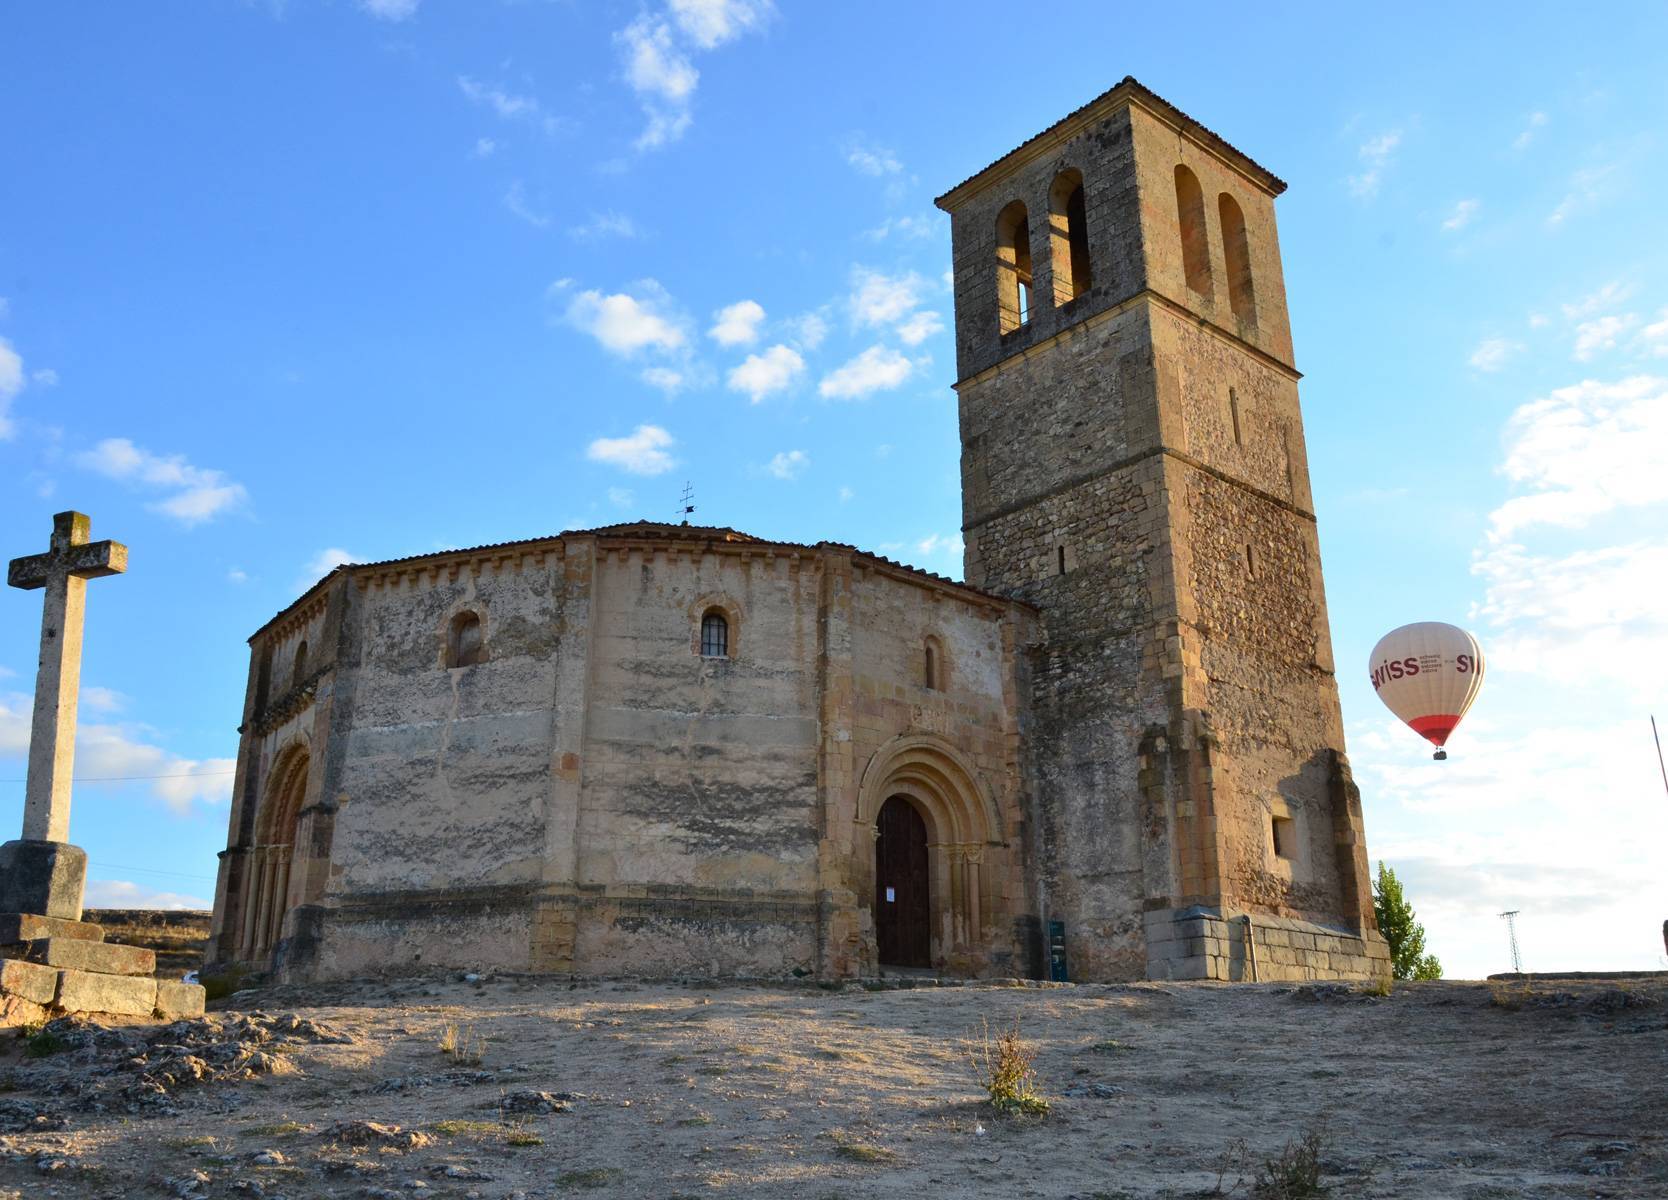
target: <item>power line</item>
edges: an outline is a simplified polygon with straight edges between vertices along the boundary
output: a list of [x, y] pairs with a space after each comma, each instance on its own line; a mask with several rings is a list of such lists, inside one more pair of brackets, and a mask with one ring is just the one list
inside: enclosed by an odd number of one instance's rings
[[117, 864], [100, 861], [90, 861], [89, 865], [104, 870], [116, 870], [166, 876], [208, 882], [215, 882], [214, 877], [209, 877], [191, 874], [175, 872], [152, 868], [147, 868]]
[[[137, 776], [107, 777], [73, 777], [71, 782], [79, 783], [102, 782], [137, 781], [184, 778], [205, 778], [235, 774], [235, 768], [225, 770]], [[0, 779], [0, 783], [25, 783], [27, 779], [21, 778]]]

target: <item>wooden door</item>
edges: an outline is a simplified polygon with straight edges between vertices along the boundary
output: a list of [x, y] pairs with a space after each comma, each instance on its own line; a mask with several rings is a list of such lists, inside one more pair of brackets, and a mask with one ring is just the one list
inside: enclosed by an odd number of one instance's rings
[[928, 875], [927, 835], [923, 818], [905, 798], [896, 795], [887, 800], [879, 813], [876, 847], [876, 893], [874, 910], [879, 957], [881, 964], [912, 967], [930, 967], [930, 913]]

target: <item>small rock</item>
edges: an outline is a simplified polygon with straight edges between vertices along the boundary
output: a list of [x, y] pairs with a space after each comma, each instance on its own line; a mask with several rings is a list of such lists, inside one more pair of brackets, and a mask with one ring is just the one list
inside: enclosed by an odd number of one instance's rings
[[426, 1181], [417, 1178], [413, 1178], [406, 1181], [405, 1186], [407, 1190], [415, 1191], [426, 1190], [429, 1186]]
[[285, 1164], [286, 1158], [281, 1152], [274, 1149], [265, 1149], [251, 1155], [250, 1160], [254, 1165], [267, 1166], [276, 1166]]
[[66, 1169], [71, 1165], [67, 1160], [60, 1158], [42, 1158], [36, 1160], [36, 1167], [39, 1172], [48, 1174], [57, 1172]]
[[[521, 1090], [504, 1095], [499, 1106], [507, 1113], [567, 1112], [571, 1109], [570, 1101], [575, 1097], [570, 1093], [560, 1092], [556, 1093], [534, 1090]], [[630, 1102], [626, 1101], [623, 1106], [629, 1106]]]
[[479, 1181], [489, 1181], [492, 1177], [473, 1168], [457, 1164], [447, 1164], [444, 1169], [443, 1173], [447, 1178]]

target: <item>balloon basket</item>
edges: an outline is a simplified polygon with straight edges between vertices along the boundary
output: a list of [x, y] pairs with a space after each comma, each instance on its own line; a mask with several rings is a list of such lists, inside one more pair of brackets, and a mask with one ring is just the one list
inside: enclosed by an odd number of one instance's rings
[[1448, 756], [1445, 749], [1438, 749], [1433, 755], [1433, 759], [1437, 761], [1442, 761], [1446, 760]]

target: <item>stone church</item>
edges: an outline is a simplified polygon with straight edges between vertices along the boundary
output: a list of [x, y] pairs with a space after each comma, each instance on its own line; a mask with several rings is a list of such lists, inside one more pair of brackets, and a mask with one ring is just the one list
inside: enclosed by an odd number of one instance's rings
[[210, 959], [304, 981], [427, 968], [656, 976], [863, 978], [908, 967], [966, 976], [1065, 976], [1075, 980], [1363, 978], [1388, 975], [1388, 955], [1373, 918], [1359, 797], [1346, 762], [1274, 212], [1283, 181], [1184, 113], [1129, 78], [939, 197], [952, 222], [966, 583], [958, 583], [834, 541], [787, 544], [724, 528], [639, 522], [336, 569], [254, 634], [227, 848], [220, 859]]

